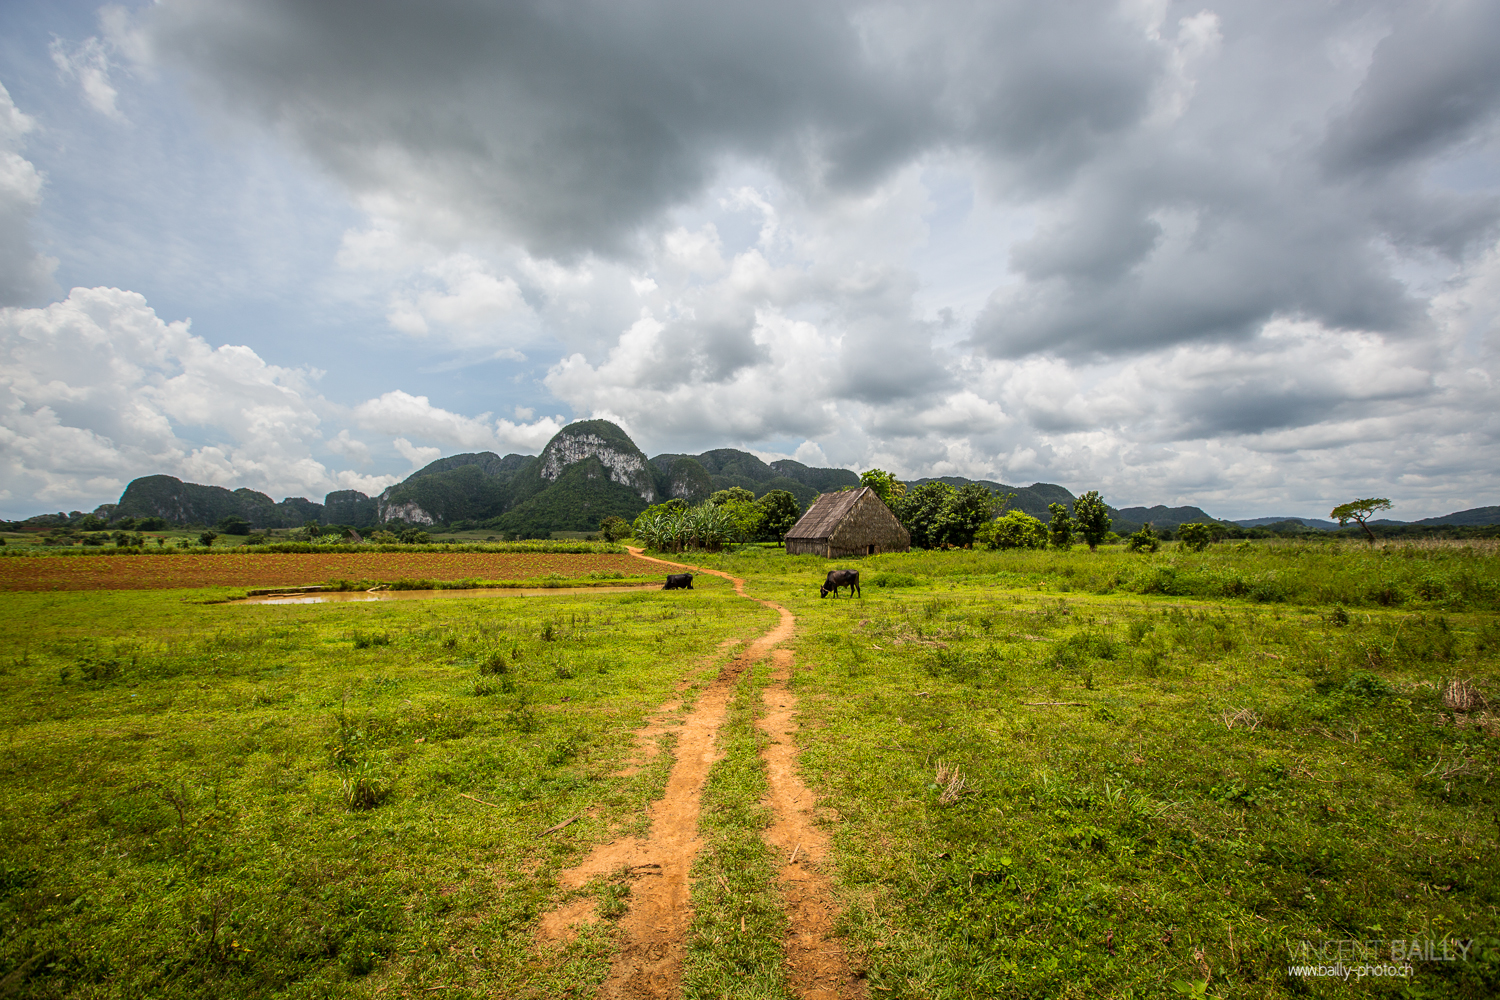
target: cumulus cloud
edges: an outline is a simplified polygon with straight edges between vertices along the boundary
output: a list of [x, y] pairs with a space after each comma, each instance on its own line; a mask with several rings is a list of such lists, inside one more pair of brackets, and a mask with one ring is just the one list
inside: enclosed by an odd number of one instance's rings
[[76, 289], [65, 300], [40, 308], [0, 309], [0, 463], [11, 503], [92, 504], [114, 499], [131, 478], [164, 472], [194, 482], [317, 498], [336, 488], [377, 493], [401, 477], [329, 467], [317, 454], [338, 455], [366, 467], [376, 460], [374, 449], [344, 426], [325, 443], [324, 432], [345, 421], [389, 437], [388, 449], [419, 466], [456, 445], [537, 450], [562, 426], [561, 418], [546, 417], [529, 422], [462, 417], [432, 406], [427, 398], [394, 391], [347, 411], [325, 399], [315, 387], [321, 371], [272, 365], [241, 344], [213, 347], [182, 321], [164, 322], [138, 293], [108, 288]]
[[[393, 390], [353, 407], [352, 415], [362, 428], [389, 434], [409, 434], [470, 451], [499, 449], [538, 452], [565, 423], [562, 417], [543, 417], [528, 423], [517, 423], [504, 418], [492, 419], [490, 413], [469, 417], [434, 406], [426, 396], [416, 396], [400, 390]], [[402, 455], [416, 464], [424, 464], [440, 456], [436, 453], [418, 463], [411, 445], [398, 436], [395, 443]]]
[[47, 296], [53, 289], [51, 277], [58, 261], [36, 252], [31, 242], [30, 221], [40, 200], [44, 179], [32, 163], [21, 155], [26, 135], [36, 128], [35, 121], [16, 107], [8, 91], [0, 84], [0, 306], [30, 304]]
[[565, 9], [530, 3], [482, 7], [454, 2], [412, 7], [384, 0], [363, 6], [357, 32], [339, 7], [240, 2], [170, 3], [153, 8], [145, 21], [160, 57], [193, 68], [216, 100], [282, 128], [362, 196], [373, 210], [449, 234], [498, 229], [545, 256], [627, 252], [639, 228], [655, 228], [662, 212], [701, 193], [725, 156], [765, 163], [802, 184], [834, 191], [869, 185], [932, 145], [960, 143], [1017, 158], [1037, 181], [1067, 170], [1101, 140], [1141, 116], [1163, 64], [1159, 48], [1138, 32], [1123, 31], [1113, 3], [1086, 0], [1054, 13], [1023, 4], [890, 5], [767, 3], [710, 6], [666, 0], [641, 5], [589, 4]]

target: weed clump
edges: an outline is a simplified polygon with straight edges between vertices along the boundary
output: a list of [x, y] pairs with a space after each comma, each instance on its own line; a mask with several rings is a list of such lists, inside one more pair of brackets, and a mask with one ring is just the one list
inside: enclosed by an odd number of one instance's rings
[[380, 647], [389, 646], [392, 640], [389, 634], [385, 632], [375, 633], [366, 633], [355, 631], [352, 636], [353, 648], [358, 649], [367, 649], [373, 647]]

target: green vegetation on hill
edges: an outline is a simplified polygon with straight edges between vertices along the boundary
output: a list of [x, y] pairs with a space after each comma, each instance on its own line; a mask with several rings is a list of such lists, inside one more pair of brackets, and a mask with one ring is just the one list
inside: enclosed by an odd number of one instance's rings
[[511, 493], [507, 480], [485, 473], [478, 464], [466, 464], [408, 479], [387, 491], [383, 498], [387, 507], [414, 503], [439, 523], [449, 523], [462, 520], [479, 520], [494, 516], [494, 512], [505, 510], [509, 505]]
[[[768, 464], [752, 454], [735, 449], [717, 449], [698, 455], [660, 454], [650, 460], [656, 473], [659, 493], [665, 498], [680, 498], [694, 503], [698, 500], [672, 492], [673, 484], [678, 481], [677, 466], [685, 462], [702, 469], [707, 475], [708, 493], [735, 488], [748, 489], [757, 499], [777, 489], [792, 494], [803, 507], [810, 505], [820, 494], [859, 485], [859, 477], [850, 470], [809, 467], [791, 460], [783, 460]], [[696, 473], [689, 471], [693, 482], [697, 483]]]
[[[307, 520], [322, 521], [325, 515], [324, 506], [301, 497], [287, 498], [278, 504], [265, 494], [245, 488], [232, 491], [221, 487], [187, 483], [170, 476], [157, 475], [139, 478], [128, 484], [119, 501], [109, 512], [110, 519], [123, 518], [160, 517], [173, 524], [216, 524], [228, 517], [240, 517], [256, 528], [282, 528], [299, 527]], [[346, 497], [354, 491], [340, 491], [341, 495]]]
[[408, 476], [406, 482], [422, 477], [470, 466], [476, 467], [486, 475], [503, 480], [513, 477], [533, 457], [516, 454], [510, 454], [502, 458], [491, 451], [479, 453], [467, 453], [438, 459]]
[[[695, 505], [704, 501], [715, 491], [710, 475], [701, 464], [691, 457], [681, 456], [672, 460], [667, 475], [657, 474], [657, 496], [682, 500], [691, 505]], [[660, 469], [655, 464], [652, 469]]]
[[1046, 483], [1035, 483], [1027, 487], [1011, 486], [988, 480], [972, 480], [962, 477], [948, 477], [926, 478], [914, 480], [909, 484], [909, 488], [929, 482], [941, 482], [957, 488], [973, 484], [981, 485], [997, 495], [1014, 494], [1008, 509], [1018, 509], [1045, 522], [1050, 520], [1049, 504], [1061, 503], [1071, 511], [1076, 498], [1066, 489], [1058, 485]]
[[801, 484], [820, 493], [833, 492], [849, 487], [856, 487], [860, 485], [859, 476], [847, 469], [821, 468], [807, 466], [793, 460], [779, 460], [769, 464], [777, 475]]
[[598, 458], [591, 457], [568, 466], [557, 480], [505, 513], [486, 522], [487, 527], [519, 538], [545, 538], [555, 531], [597, 531], [603, 518], [614, 516], [630, 521], [648, 505], [632, 488], [611, 480], [607, 470]]

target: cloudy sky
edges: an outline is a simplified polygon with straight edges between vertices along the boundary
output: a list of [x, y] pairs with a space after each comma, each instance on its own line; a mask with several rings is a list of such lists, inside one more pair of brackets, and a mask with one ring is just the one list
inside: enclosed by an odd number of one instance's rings
[[284, 496], [381, 489], [437, 455], [479, 450], [534, 453], [567, 421], [604, 416], [622, 424], [649, 455], [731, 446], [815, 464], [1099, 488], [1115, 505], [1196, 503], [1216, 516], [1313, 515], [1355, 496], [1390, 495], [1406, 519], [1500, 501], [1500, 5], [1490, 2], [1196, 0], [757, 3], [201, 0], [116, 5], [0, 3], [0, 514], [20, 516], [112, 502], [130, 478], [155, 473]]

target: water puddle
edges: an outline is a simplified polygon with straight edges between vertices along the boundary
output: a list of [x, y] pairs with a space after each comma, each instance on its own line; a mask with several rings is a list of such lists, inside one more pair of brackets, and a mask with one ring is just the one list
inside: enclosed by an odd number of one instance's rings
[[659, 583], [646, 585], [599, 587], [563, 587], [530, 589], [504, 588], [380, 591], [373, 592], [355, 591], [328, 591], [299, 594], [272, 594], [233, 601], [234, 605], [274, 605], [419, 600], [440, 598], [517, 597], [529, 597], [606, 594], [660, 589]]

